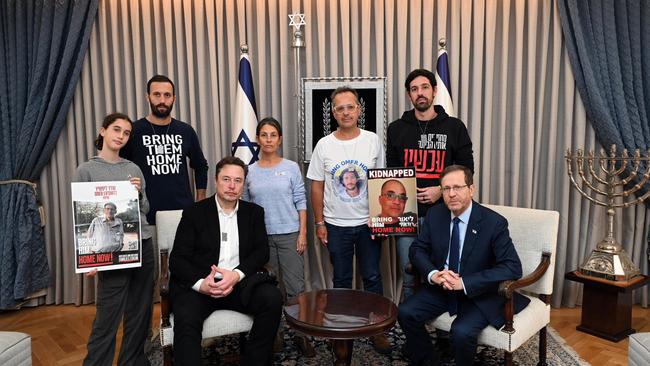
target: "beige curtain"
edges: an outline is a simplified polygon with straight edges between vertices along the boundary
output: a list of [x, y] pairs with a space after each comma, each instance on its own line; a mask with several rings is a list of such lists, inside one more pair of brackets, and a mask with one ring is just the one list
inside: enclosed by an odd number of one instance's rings
[[[304, 13], [307, 24], [304, 28], [306, 47], [301, 53], [303, 77], [350, 76], [387, 76], [388, 120], [394, 120], [410, 107], [402, 84], [409, 71], [418, 67], [434, 69], [439, 37], [447, 37], [451, 73], [452, 95], [458, 116], [467, 124], [474, 144], [479, 202], [557, 210], [561, 215], [553, 304], [574, 306], [581, 297], [578, 285], [564, 281], [564, 273], [576, 268], [604, 233], [604, 210], [592, 206], [569, 187], [563, 156], [567, 148], [599, 149], [579, 96], [565, 50], [555, 2], [531, 0], [489, 1], [319, 0], [149, 0], [129, 1], [101, 0], [80, 80], [66, 125], [50, 163], [41, 176], [40, 188], [48, 219], [46, 237], [49, 259], [56, 281], [48, 292], [46, 303], [88, 303], [94, 299], [93, 283], [74, 273], [69, 179], [77, 166], [94, 154], [92, 143], [103, 115], [118, 110], [138, 119], [150, 111], [145, 99], [146, 81], [155, 73], [166, 74], [176, 82], [177, 100], [173, 115], [195, 127], [213, 174], [213, 165], [229, 152], [232, 109], [236, 89], [240, 43], [249, 43], [259, 117], [274, 116], [282, 122], [285, 130], [283, 154], [296, 161], [299, 129], [297, 90], [288, 14]], [[649, 271], [644, 251], [648, 219], [644, 206], [618, 211], [617, 235], [645, 274]], [[307, 254], [306, 271], [309, 289], [330, 286], [331, 271], [327, 251], [312, 242]], [[399, 293], [399, 276], [393, 244], [384, 242], [382, 264], [385, 294], [396, 300]], [[636, 300], [647, 306], [648, 290], [638, 291]], [[214, 183], [210, 181], [209, 193], [214, 193]]]

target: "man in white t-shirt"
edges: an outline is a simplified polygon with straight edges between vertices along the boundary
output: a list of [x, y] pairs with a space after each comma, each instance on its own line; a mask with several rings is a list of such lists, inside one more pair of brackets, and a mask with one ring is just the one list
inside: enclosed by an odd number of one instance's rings
[[[315, 219], [316, 232], [321, 244], [328, 248], [333, 266], [333, 284], [335, 288], [351, 288], [353, 275], [353, 258], [356, 253], [363, 280], [364, 290], [384, 296], [379, 265], [381, 248], [381, 241], [372, 240], [370, 230], [367, 224], [369, 217], [367, 182], [367, 170], [373, 168], [382, 168], [386, 164], [382, 143], [375, 133], [360, 129], [357, 125], [360, 113], [360, 106], [358, 94], [354, 89], [347, 87], [339, 87], [332, 94], [332, 113], [338, 124], [337, 131], [319, 140], [313, 152], [307, 176], [311, 181], [311, 196]], [[371, 338], [376, 350], [386, 354], [391, 351], [389, 342], [384, 334]]]

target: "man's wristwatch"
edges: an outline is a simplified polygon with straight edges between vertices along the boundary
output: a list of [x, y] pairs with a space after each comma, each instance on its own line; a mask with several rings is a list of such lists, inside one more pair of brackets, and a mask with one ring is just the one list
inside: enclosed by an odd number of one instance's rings
[[316, 223], [315, 221], [315, 226], [317, 227], [321, 226], [325, 226], [325, 222], [323, 221], [317, 221]]

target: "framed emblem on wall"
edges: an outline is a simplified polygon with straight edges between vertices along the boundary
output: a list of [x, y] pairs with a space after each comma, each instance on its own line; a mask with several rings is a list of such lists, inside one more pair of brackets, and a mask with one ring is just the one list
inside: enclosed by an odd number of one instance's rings
[[300, 148], [301, 158], [305, 163], [309, 163], [316, 144], [321, 138], [335, 131], [339, 125], [332, 115], [332, 102], [330, 96], [335, 89], [342, 86], [348, 86], [356, 90], [359, 95], [360, 109], [360, 114], [357, 127], [376, 133], [386, 149], [387, 108], [386, 77], [326, 77], [324, 78], [301, 78], [301, 111]]

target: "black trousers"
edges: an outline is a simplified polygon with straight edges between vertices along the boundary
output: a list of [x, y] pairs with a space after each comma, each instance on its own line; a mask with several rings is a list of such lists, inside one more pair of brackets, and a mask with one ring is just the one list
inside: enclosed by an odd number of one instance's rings
[[96, 308], [96, 315], [87, 346], [88, 353], [83, 363], [84, 366], [111, 366], [114, 358], [116, 334], [121, 321], [123, 321], [123, 337], [117, 365], [149, 366], [150, 364], [144, 352], [144, 343], [151, 327], [153, 286], [154, 286], [153, 266], [154, 258], [151, 239], [144, 239], [142, 243], [142, 266], [138, 268], [122, 269], [100, 272], [98, 274], [99, 281]]
[[281, 318], [282, 296], [278, 288], [274, 285], [267, 283], [261, 283], [254, 288], [247, 306], [242, 303], [242, 291], [239, 285], [236, 285], [230, 295], [216, 299], [195, 291], [176, 288], [171, 288], [172, 311], [174, 315], [174, 361], [176, 365], [201, 365], [201, 346], [203, 322], [213, 311], [223, 309], [232, 310], [252, 315], [254, 320], [248, 339], [241, 351], [241, 365], [259, 366], [271, 364], [273, 344]]

